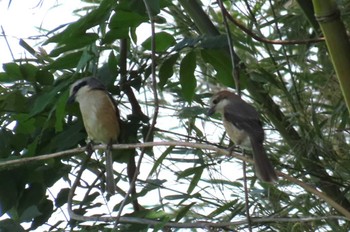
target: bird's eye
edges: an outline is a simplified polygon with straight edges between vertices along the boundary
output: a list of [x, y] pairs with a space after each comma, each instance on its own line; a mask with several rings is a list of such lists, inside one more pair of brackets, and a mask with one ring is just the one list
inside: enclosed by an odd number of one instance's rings
[[217, 104], [218, 103], [218, 99], [214, 99], [213, 102], [213, 104]]

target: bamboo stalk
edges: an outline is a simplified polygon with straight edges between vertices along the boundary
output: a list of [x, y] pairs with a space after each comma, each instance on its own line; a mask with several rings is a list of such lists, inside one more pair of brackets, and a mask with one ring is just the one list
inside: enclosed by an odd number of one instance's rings
[[320, 25], [325, 38], [326, 43], [332, 62], [340, 84], [341, 90], [343, 95], [349, 112], [350, 112], [350, 47], [350, 43], [346, 31], [344, 24], [341, 20], [339, 10], [334, 0], [313, 0], [315, 15]]

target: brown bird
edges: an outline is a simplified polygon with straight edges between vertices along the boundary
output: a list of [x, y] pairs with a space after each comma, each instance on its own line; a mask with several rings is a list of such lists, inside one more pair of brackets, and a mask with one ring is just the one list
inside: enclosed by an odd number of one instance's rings
[[264, 131], [258, 113], [255, 108], [244, 101], [237, 95], [227, 90], [223, 90], [215, 94], [210, 101], [210, 108], [207, 114], [209, 116], [217, 112], [222, 115], [223, 124], [228, 135], [235, 144], [243, 149], [253, 150], [253, 157], [255, 166], [256, 176], [263, 181], [272, 183], [278, 180], [275, 171], [268, 158], [263, 146], [264, 136]]
[[79, 104], [85, 128], [87, 132], [89, 142], [93, 142], [107, 144], [108, 148], [106, 152], [106, 179], [107, 193], [114, 195], [116, 186], [113, 175], [113, 162], [112, 153], [110, 147], [112, 144], [117, 142], [120, 132], [120, 120], [119, 111], [116, 103], [103, 84], [97, 79], [93, 77], [87, 77], [89, 78], [84, 78], [77, 81], [71, 86], [68, 102], [78, 102]]

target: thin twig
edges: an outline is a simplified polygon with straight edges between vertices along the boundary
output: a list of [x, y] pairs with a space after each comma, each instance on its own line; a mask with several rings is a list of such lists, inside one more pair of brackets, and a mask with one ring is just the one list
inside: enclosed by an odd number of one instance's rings
[[74, 215], [75, 214], [72, 208], [72, 204], [75, 191], [81, 178], [82, 174], [86, 167], [88, 162], [89, 161], [92, 154], [92, 152], [88, 152], [88, 153], [76, 176], [75, 180], [69, 191], [67, 203], [68, 213], [70, 216], [72, 218], [71, 214], [72, 215]]
[[231, 64], [232, 66], [232, 74], [235, 84], [236, 93], [240, 96], [241, 94], [240, 81], [239, 74], [238, 65], [235, 59], [234, 53], [234, 49], [233, 42], [230, 29], [228, 24], [226, 14], [224, 14], [224, 8], [222, 0], [218, 0], [218, 3], [222, 12], [224, 24], [225, 26], [226, 34], [229, 48]]
[[316, 38], [312, 39], [298, 40], [271, 40], [264, 38], [261, 37], [257, 35], [253, 32], [247, 28], [237, 20], [232, 17], [226, 9], [227, 8], [224, 8], [222, 9], [224, 14], [230, 21], [244, 32], [250, 36], [254, 39], [260, 42], [271, 44], [282, 44], [287, 45], [306, 44], [313, 43], [324, 42], [325, 41], [324, 37]]
[[6, 43], [11, 55], [13, 61], [14, 59], [15, 61], [15, 58], [9, 43], [7, 39], [7, 37], [4, 31], [3, 25], [2, 27], [1, 25], [2, 32], [2, 36], [3, 34]]
[[[247, 181], [247, 166], [245, 161], [243, 161], [243, 177], [244, 191], [245, 205], [248, 228], [250, 232], [252, 232], [252, 225], [251, 216], [249, 210], [250, 207], [249, 204], [248, 186]], [[242, 149], [242, 155], [244, 156], [245, 154], [244, 149]]]

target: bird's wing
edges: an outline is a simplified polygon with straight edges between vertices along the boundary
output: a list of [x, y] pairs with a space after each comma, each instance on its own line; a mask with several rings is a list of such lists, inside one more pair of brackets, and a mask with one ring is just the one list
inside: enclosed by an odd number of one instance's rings
[[238, 102], [240, 103], [236, 104], [235, 103], [225, 107], [224, 114], [225, 119], [235, 125], [238, 129], [243, 130], [248, 134], [250, 138], [254, 138], [258, 140], [263, 141], [264, 137], [264, 131], [262, 127], [262, 124], [259, 118], [258, 112], [250, 105], [244, 102]]

